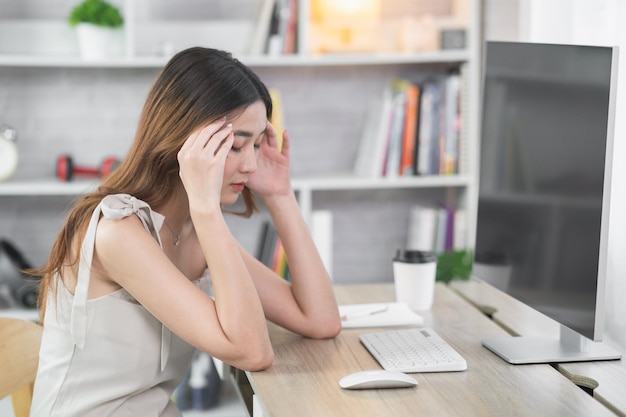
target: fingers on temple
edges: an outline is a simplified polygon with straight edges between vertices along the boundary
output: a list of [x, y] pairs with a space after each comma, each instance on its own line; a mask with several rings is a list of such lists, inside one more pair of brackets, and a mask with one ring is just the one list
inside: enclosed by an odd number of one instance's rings
[[225, 118], [221, 118], [209, 124], [202, 128], [197, 129], [190, 135], [182, 146], [180, 151], [186, 151], [193, 148], [197, 146], [203, 149], [209, 141], [213, 134], [217, 132], [223, 127], [226, 120]]
[[[214, 156], [223, 153], [227, 153], [232, 147], [234, 140], [234, 135], [232, 131], [232, 126], [230, 130], [226, 135], [226, 136], [221, 139], [217, 141], [213, 140], [209, 142], [214, 142], [218, 145], [214, 152]], [[217, 135], [217, 134], [213, 136], [215, 140]]]
[[220, 121], [208, 125], [201, 130], [196, 145], [203, 149], [208, 148], [214, 151], [219, 148], [224, 140], [232, 131], [232, 124], [230, 123], [224, 125], [224, 121]]

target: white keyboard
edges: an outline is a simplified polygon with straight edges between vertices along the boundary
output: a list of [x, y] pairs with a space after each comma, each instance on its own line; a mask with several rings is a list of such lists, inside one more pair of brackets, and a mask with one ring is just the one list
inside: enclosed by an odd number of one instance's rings
[[462, 371], [467, 369], [466, 360], [430, 328], [412, 328], [360, 334], [360, 341], [385, 370], [390, 370], [408, 373]]

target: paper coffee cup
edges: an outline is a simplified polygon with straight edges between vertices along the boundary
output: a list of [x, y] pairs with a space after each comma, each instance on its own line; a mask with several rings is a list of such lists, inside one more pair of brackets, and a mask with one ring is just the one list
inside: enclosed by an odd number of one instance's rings
[[412, 310], [427, 310], [432, 307], [436, 274], [437, 259], [433, 252], [414, 250], [398, 250], [393, 260], [393, 270], [396, 301], [406, 303]]

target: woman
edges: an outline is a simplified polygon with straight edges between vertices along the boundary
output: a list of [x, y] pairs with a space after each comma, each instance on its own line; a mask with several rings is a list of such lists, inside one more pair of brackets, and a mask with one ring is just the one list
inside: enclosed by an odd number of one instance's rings
[[[269, 367], [274, 359], [265, 319], [309, 338], [331, 338], [339, 333], [341, 326], [330, 280], [299, 210], [289, 179], [289, 136], [285, 132], [281, 151], [275, 129], [269, 122], [273, 109], [267, 89], [252, 71], [225, 52], [202, 48], [191, 48], [174, 55], [157, 78], [147, 98], [134, 141], [125, 160], [95, 191], [81, 198], [73, 208], [54, 245], [48, 263], [36, 272], [42, 276], [41, 301], [44, 329], [31, 416], [180, 416], [170, 397], [188, 367], [194, 347], [237, 367], [254, 372]], [[223, 206], [233, 205], [241, 194], [246, 208], [240, 215], [250, 216], [256, 208], [252, 193], [262, 199], [277, 229], [289, 261], [291, 283], [285, 281], [253, 257], [234, 239], [224, 219]]]

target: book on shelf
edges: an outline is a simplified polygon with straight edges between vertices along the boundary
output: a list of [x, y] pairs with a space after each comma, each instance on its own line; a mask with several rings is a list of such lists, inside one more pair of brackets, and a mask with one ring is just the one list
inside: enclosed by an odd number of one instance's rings
[[257, 259], [267, 266], [271, 265], [272, 255], [273, 253], [272, 248], [274, 247], [277, 236], [277, 232], [273, 225], [270, 221], [264, 221], [262, 224], [258, 242], [257, 247], [256, 255]]
[[454, 212], [454, 218], [452, 228], [453, 230], [452, 235], [452, 242], [453, 250], [463, 250], [467, 248], [466, 242], [467, 226], [467, 214], [465, 209], [459, 208]]
[[288, 280], [289, 280], [289, 272], [286, 253], [274, 225], [271, 221], [267, 220], [261, 225], [261, 231], [257, 246], [256, 255], [257, 259], [280, 276]]
[[446, 76], [426, 81], [422, 86], [421, 111], [419, 126], [419, 157], [417, 171], [419, 175], [450, 175], [459, 173], [458, 164], [459, 153], [458, 151], [461, 127], [460, 101], [461, 97], [460, 78], [459, 74], [450, 74]]
[[406, 248], [416, 250], [431, 251], [435, 253], [440, 253], [465, 248], [465, 237], [466, 229], [465, 210], [461, 208], [454, 208], [442, 205], [440, 206], [416, 205], [411, 208], [409, 215], [409, 222], [407, 230]]
[[[271, 220], [265, 220], [261, 226], [256, 249], [256, 258], [261, 262], [280, 276], [287, 280], [290, 280], [290, 274], [286, 252], [275, 227]], [[332, 277], [332, 212], [328, 210], [316, 210], [312, 214], [311, 234], [317, 249], [330, 277]]]
[[254, 27], [249, 49], [250, 55], [260, 55], [265, 53], [267, 49], [267, 42], [270, 32], [270, 26], [274, 9], [275, 0], [264, 0], [261, 4], [256, 22]]
[[444, 142], [441, 147], [443, 150], [443, 154], [441, 158], [440, 173], [446, 175], [458, 173], [458, 148], [461, 126], [460, 103], [460, 76], [457, 74], [450, 74], [445, 80], [445, 106], [443, 110], [445, 115], [442, 119], [442, 130], [446, 133], [443, 137]]
[[417, 152], [416, 141], [418, 140], [417, 133], [417, 123], [419, 116], [419, 109], [420, 87], [416, 84], [409, 84], [406, 91], [406, 116], [404, 122], [404, 127], [402, 145], [402, 152], [399, 175], [404, 176], [410, 176], [415, 174]]
[[298, 0], [287, 0], [287, 15], [285, 21], [285, 28], [282, 54], [293, 54], [297, 52], [297, 44], [298, 36], [297, 38], [298, 22]]
[[369, 103], [365, 116], [365, 122], [363, 126], [360, 140], [354, 167], [354, 172], [356, 176], [365, 177], [378, 177], [382, 176], [384, 161], [386, 154], [387, 140], [390, 123], [390, 114], [392, 107], [393, 98], [392, 87], [388, 86], [382, 90], [380, 97], [376, 97], [373, 101]]
[[274, 252], [273, 252], [271, 269], [275, 272], [281, 277], [286, 278], [287, 262], [286, 254], [280, 238], [277, 238], [274, 247]]
[[438, 80], [434, 81], [428, 81], [423, 84], [422, 91], [422, 96], [420, 105], [421, 111], [419, 125], [419, 158], [417, 162], [417, 173], [420, 175], [431, 175], [438, 172], [438, 162], [439, 122], [439, 108], [440, 86]]
[[469, 98], [467, 98], [471, 95], [470, 88], [470, 82], [468, 82], [468, 71], [466, 67], [460, 67], [459, 78], [458, 119], [459, 126], [458, 129], [457, 154], [457, 163], [456, 167], [458, 173], [463, 173], [468, 172], [470, 161], [469, 147], [467, 147], [467, 143], [469, 132], [462, 129], [467, 125], [467, 122], [470, 118], [469, 112], [465, 110], [470, 107]]
[[368, 105], [354, 165], [355, 176], [370, 177], [389, 177], [423, 175], [451, 175], [459, 173], [459, 146], [461, 131], [461, 80], [459, 74], [448, 74], [419, 83], [415, 83], [405, 79], [392, 79], [374, 103]]
[[436, 233], [437, 213], [435, 207], [416, 205], [411, 208], [409, 215], [409, 222], [407, 232], [406, 248], [414, 250], [434, 251], [434, 237]]
[[402, 155], [404, 128], [404, 123], [406, 116], [406, 91], [409, 84], [406, 80], [397, 79], [392, 81], [392, 89], [393, 95], [392, 106], [390, 116], [390, 124], [387, 142], [387, 157], [384, 166], [383, 175], [387, 177], [396, 177], [399, 175]]
[[274, 0], [274, 1], [270, 23], [269, 32], [267, 39], [267, 46], [265, 51], [267, 55], [272, 56], [280, 55], [282, 52], [283, 36], [282, 21], [283, 19], [282, 0]]
[[278, 88], [273, 87], [268, 89], [272, 100], [272, 104], [273, 108], [271, 122], [275, 129], [277, 134], [278, 146], [279, 150], [282, 149], [283, 135], [285, 128], [285, 120], [283, 106], [282, 94]]
[[251, 40], [249, 50], [250, 55], [266, 55], [275, 56], [285, 54], [292, 54], [296, 52], [297, 48], [298, 7], [297, 0], [263, 0], [260, 5]]

